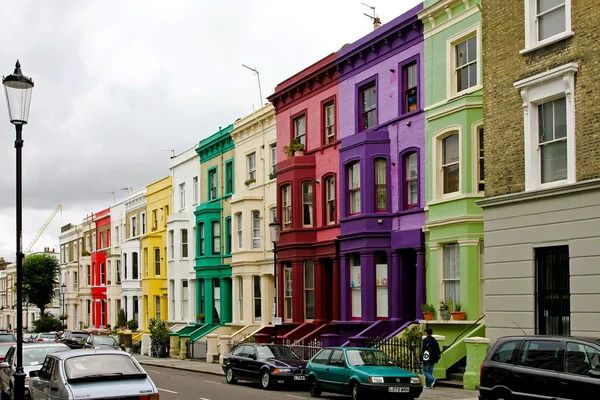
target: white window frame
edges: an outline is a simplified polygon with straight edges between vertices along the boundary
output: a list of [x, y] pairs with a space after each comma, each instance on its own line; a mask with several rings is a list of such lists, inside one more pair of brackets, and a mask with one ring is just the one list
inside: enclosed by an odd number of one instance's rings
[[[335, 176], [329, 176], [324, 180], [325, 186], [325, 221], [327, 225], [331, 225], [335, 224], [337, 220], [336, 217], [337, 210], [336, 209], [335, 199], [336, 195]], [[334, 185], [329, 185], [331, 181]], [[333, 204], [333, 207], [330, 205]], [[332, 190], [329, 189], [332, 188]]]
[[[298, 142], [304, 146], [304, 150], [306, 150], [307, 121], [307, 117], [306, 113], [294, 117], [292, 121], [292, 125], [294, 137], [298, 139]], [[304, 121], [303, 131], [301, 131], [301, 125], [299, 126], [298, 122], [303, 119]]]
[[282, 229], [292, 229], [292, 218], [293, 220], [292, 212], [293, 214], [292, 207], [292, 189], [291, 184], [287, 184], [282, 186], [281, 190], [282, 210]]
[[237, 235], [236, 236], [238, 249], [242, 249], [243, 245], [243, 233], [242, 229], [243, 225], [242, 218], [242, 213], [240, 212], [235, 214], [236, 218], [236, 231]]
[[193, 204], [197, 204], [199, 200], [199, 181], [198, 176], [194, 176], [196, 177], [193, 177]]
[[[439, 249], [440, 249], [440, 263], [441, 289], [440, 291], [442, 300], [446, 301], [451, 300], [456, 304], [457, 302], [461, 302], [460, 295], [461, 278], [460, 269], [460, 260], [461, 244], [456, 242], [442, 243]], [[445, 276], [444, 272], [445, 270], [444, 261], [446, 246], [455, 246], [458, 252], [458, 257], [459, 273], [457, 278], [449, 278]], [[446, 296], [446, 284], [450, 282], [457, 283], [458, 281], [459, 291], [459, 299], [453, 298], [451, 299]]]
[[270, 143], [270, 151], [271, 165], [271, 169], [270, 173], [276, 173], [277, 157], [277, 150], [276, 143], [272, 143], [271, 145]]
[[[482, 89], [482, 58], [481, 53], [482, 49], [481, 38], [481, 27], [480, 23], [478, 23], [447, 39], [446, 52], [446, 65], [447, 77], [446, 81], [447, 91], [447, 99], [449, 99], [460, 96]], [[457, 90], [456, 67], [456, 45], [476, 35], [477, 37], [477, 42], [476, 46], [477, 52], [477, 84], [459, 92]]]
[[247, 174], [247, 180], [251, 180], [252, 179], [256, 180], [256, 152], [252, 152], [246, 156]]
[[[439, 200], [443, 201], [457, 197], [460, 197], [463, 190], [463, 173], [465, 169], [463, 150], [463, 145], [462, 141], [463, 137], [462, 128], [460, 125], [451, 125], [437, 132], [433, 135], [432, 156], [433, 161], [435, 164], [435, 175], [433, 180], [432, 178], [432, 191], [433, 201]], [[443, 171], [442, 167], [443, 157], [442, 140], [455, 133], [458, 133], [459, 145], [459, 191], [446, 194], [443, 194]]]
[[[188, 259], [189, 257], [189, 233], [188, 229], [184, 228], [180, 230], [180, 235], [181, 247], [180, 252], [181, 250], [180, 257], [182, 259]], [[185, 233], [185, 241], [184, 238], [184, 231]]]
[[168, 234], [168, 238], [170, 254], [167, 256], [169, 256], [169, 260], [173, 260], [175, 259], [174, 246], [175, 241], [174, 234], [174, 230], [169, 230]]
[[115, 226], [115, 237], [116, 241], [114, 242], [114, 246], [116, 247], [120, 245], [120, 237], [119, 226]]
[[[302, 189], [302, 227], [312, 227], [314, 224], [314, 205], [313, 207], [314, 200], [313, 181], [304, 181], [301, 183]], [[305, 212], [308, 212], [308, 216], [310, 217], [310, 221], [307, 223], [305, 223]]]
[[244, 285], [243, 278], [244, 277], [240, 276], [237, 278], [238, 290], [238, 304], [239, 316], [239, 320], [242, 321], [244, 320]]
[[[154, 271], [154, 276], [161, 276], [161, 262], [160, 257], [161, 259], [160, 252], [160, 247], [154, 247], [153, 250]], [[156, 272], [158, 266], [158, 275]]]
[[260, 211], [254, 210], [251, 212], [252, 218], [252, 249], [260, 249], [261, 243], [261, 222]]
[[184, 320], [188, 318], [189, 297], [189, 284], [188, 280], [182, 280], [181, 283], [181, 316]]
[[[523, 101], [524, 119], [525, 165], [525, 190], [529, 191], [575, 183], [576, 179], [575, 155], [575, 122], [574, 79], [579, 67], [579, 63], [569, 63], [556, 68], [514, 83], [514, 87], [519, 90]], [[540, 158], [541, 154], [539, 147], [538, 116], [537, 105], [566, 96], [567, 144], [567, 179], [541, 184]]]
[[[479, 131], [484, 128], [483, 122], [484, 121], [480, 120], [472, 124], [471, 128], [472, 134], [472, 186], [472, 192], [477, 194], [483, 194], [484, 190], [479, 190], [479, 185], [481, 184], [485, 185], [485, 179], [481, 179], [480, 174], [479, 167], [480, 161], [485, 159], [485, 148], [483, 154], [481, 153], [480, 144]], [[485, 145], [485, 138], [484, 140], [484, 147]]]
[[329, 144], [335, 142], [335, 122], [336, 118], [335, 111], [335, 101], [331, 100], [333, 101], [327, 103], [324, 107], [324, 119], [325, 125], [324, 129], [325, 131], [324, 144]]
[[575, 34], [572, 30], [571, 0], [565, 0], [565, 31], [540, 41], [538, 36], [537, 0], [525, 0], [525, 48], [519, 52], [523, 54], [530, 52], [573, 36]]
[[179, 184], [180, 205], [180, 209], [183, 210], [185, 207], [185, 183], [180, 183], [182, 184]]

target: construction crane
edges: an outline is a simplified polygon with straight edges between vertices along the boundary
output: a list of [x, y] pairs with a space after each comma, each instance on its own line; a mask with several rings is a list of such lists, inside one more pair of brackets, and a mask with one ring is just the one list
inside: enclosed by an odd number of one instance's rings
[[40, 230], [29, 244], [24, 253], [26, 255], [30, 254], [33, 247], [38, 240], [51, 222], [55, 216], [58, 212], [58, 211], [62, 209], [62, 205], [58, 204], [50, 216]]

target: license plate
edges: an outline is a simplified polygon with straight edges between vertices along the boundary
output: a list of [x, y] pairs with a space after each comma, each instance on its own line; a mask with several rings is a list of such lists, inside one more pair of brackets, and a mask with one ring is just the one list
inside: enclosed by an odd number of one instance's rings
[[296, 375], [295, 377], [294, 375], [294, 380], [303, 381], [307, 380], [305, 379], [307, 378], [303, 375]]
[[392, 393], [406, 393], [410, 391], [410, 388], [406, 387], [389, 387], [388, 391]]

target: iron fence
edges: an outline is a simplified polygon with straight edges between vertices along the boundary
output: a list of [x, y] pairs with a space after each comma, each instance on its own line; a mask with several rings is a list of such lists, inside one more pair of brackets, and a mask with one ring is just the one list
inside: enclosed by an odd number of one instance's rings
[[365, 337], [365, 346], [379, 349], [385, 352], [393, 362], [399, 364], [401, 368], [419, 374], [422, 372], [422, 362], [420, 354], [420, 350], [422, 341], [399, 337], [395, 337], [388, 339], [385, 337]]
[[300, 359], [304, 360], [308, 360], [313, 357], [316, 353], [322, 349], [322, 341], [319, 339], [314, 339], [305, 344], [304, 341], [295, 341], [288, 339], [283, 339], [282, 344], [288, 347], [297, 354]]

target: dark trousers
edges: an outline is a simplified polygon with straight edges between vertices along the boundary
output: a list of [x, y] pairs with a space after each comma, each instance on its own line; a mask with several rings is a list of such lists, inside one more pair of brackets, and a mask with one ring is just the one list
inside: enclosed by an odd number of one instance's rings
[[426, 382], [426, 387], [430, 388], [435, 379], [432, 374], [434, 369], [435, 363], [428, 363], [424, 362], [423, 365], [423, 372], [425, 376]]

